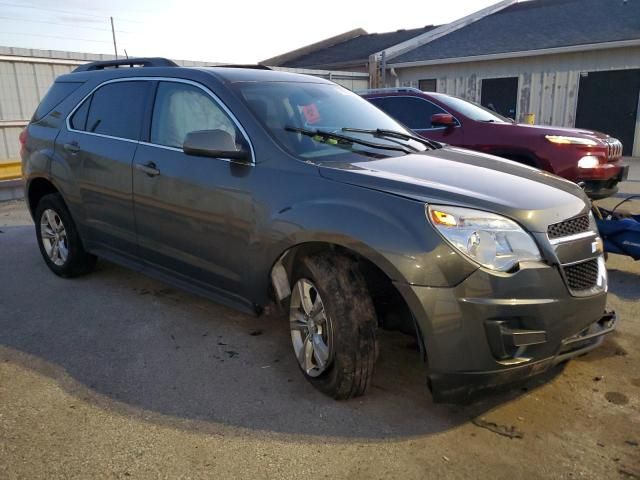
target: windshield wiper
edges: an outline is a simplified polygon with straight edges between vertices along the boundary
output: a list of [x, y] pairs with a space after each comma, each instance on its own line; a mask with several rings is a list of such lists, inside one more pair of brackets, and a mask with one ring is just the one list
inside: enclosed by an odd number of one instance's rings
[[407, 140], [412, 140], [420, 143], [432, 149], [437, 149], [442, 148], [442, 144], [419, 136], [397, 131], [384, 129], [378, 129], [372, 130], [352, 128], [343, 128], [342, 131], [349, 132], [370, 134], [377, 137], [384, 138], [384, 137], [391, 138], [397, 138]]
[[311, 130], [289, 126], [285, 126], [284, 130], [299, 133], [311, 137], [320, 137], [326, 139], [334, 139], [353, 144], [357, 144], [374, 148], [387, 150], [398, 151], [408, 154], [414, 153], [415, 150], [409, 147], [389, 145], [372, 142], [323, 130]]

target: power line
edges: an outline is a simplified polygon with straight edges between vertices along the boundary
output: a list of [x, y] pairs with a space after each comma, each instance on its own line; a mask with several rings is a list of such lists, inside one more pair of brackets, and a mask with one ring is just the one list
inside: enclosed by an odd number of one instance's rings
[[[33, 10], [44, 11], [52, 12], [84, 17], [104, 20], [109, 18], [108, 14], [104, 16], [95, 15], [84, 13], [80, 13], [67, 10], [55, 9], [40, 7], [33, 6], [29, 5], [22, 5], [13, 3], [5, 2], [0, 2], [0, 5], [18, 8], [33, 9]], [[124, 22], [140, 24], [145, 23], [141, 21], [120, 19], [117, 20]]]
[[20, 32], [8, 32], [4, 31], [0, 33], [0, 35], [6, 34], [9, 35], [21, 35], [30, 37], [33, 36], [59, 39], [66, 40], [81, 41], [99, 43], [111, 43], [110, 41], [102, 40], [88, 39], [73, 37], [57, 36], [51, 35], [39, 34]]
[[[76, 28], [89, 29], [102, 32], [109, 32], [112, 31], [108, 28], [103, 28], [86, 26], [72, 25], [65, 23], [48, 21], [42, 20], [28, 19], [16, 17], [0, 16], [0, 19], [13, 20], [23, 22], [47, 24], [69, 27]], [[130, 34], [134, 34], [135, 32], [116, 30], [116, 33]]]

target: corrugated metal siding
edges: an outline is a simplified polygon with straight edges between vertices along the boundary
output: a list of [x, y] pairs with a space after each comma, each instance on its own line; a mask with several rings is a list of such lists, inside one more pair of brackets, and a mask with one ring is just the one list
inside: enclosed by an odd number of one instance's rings
[[0, 61], [0, 121], [13, 121], [29, 119], [56, 76], [69, 72], [75, 67], [66, 65], [33, 64], [21, 62]]
[[5, 128], [0, 128], [0, 161], [15, 160], [19, 160], [19, 146], [18, 137], [23, 127], [7, 127]]
[[404, 68], [395, 68], [401, 86], [417, 87], [420, 79], [436, 78], [438, 92], [459, 96], [475, 102], [480, 102], [482, 79], [486, 78], [519, 77], [519, 96], [517, 106], [517, 118], [521, 121], [526, 113], [534, 113], [538, 124], [573, 127], [575, 123], [580, 73], [586, 72], [640, 68], [640, 48], [636, 47], [614, 49], [510, 59]]
[[[0, 162], [10, 160], [18, 160], [19, 143], [18, 137], [22, 127], [13, 125], [19, 121], [27, 122], [57, 76], [68, 73], [75, 68], [76, 64], [98, 60], [111, 60], [114, 56], [61, 51], [37, 50], [0, 46], [0, 56], [23, 57], [20, 61], [8, 58], [0, 59]], [[275, 69], [317, 76], [331, 80], [352, 90], [368, 88], [368, 74], [356, 72], [336, 72], [319, 70], [280, 68]], [[203, 62], [176, 60], [178, 64], [185, 66], [213, 66], [216, 62]], [[11, 126], [2, 125], [2, 122], [12, 122]], [[26, 62], [24, 56], [29, 58]]]

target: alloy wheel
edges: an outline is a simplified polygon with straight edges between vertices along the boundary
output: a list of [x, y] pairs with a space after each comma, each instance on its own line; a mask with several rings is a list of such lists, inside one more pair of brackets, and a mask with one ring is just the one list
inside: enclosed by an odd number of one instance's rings
[[322, 300], [317, 288], [310, 280], [303, 278], [297, 281], [293, 288], [290, 306], [290, 328], [293, 347], [300, 366], [308, 376], [315, 377], [321, 375], [329, 366], [333, 357], [333, 331], [330, 318], [327, 314]]
[[57, 266], [61, 266], [65, 264], [68, 258], [69, 253], [69, 249], [66, 229], [59, 215], [53, 209], [46, 209], [43, 213], [40, 222], [40, 226], [41, 240], [47, 255], [51, 261]]

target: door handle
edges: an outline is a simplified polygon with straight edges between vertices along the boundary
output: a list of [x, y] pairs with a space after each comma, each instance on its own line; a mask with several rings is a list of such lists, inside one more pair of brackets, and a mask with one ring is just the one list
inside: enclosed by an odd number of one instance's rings
[[72, 154], [77, 154], [80, 150], [79, 144], [77, 142], [73, 141], [74, 142], [66, 143], [62, 146], [66, 151]]
[[156, 164], [153, 162], [148, 162], [145, 164], [136, 164], [135, 167], [138, 170], [146, 174], [151, 177], [154, 177], [160, 175], [160, 170], [156, 168]]

